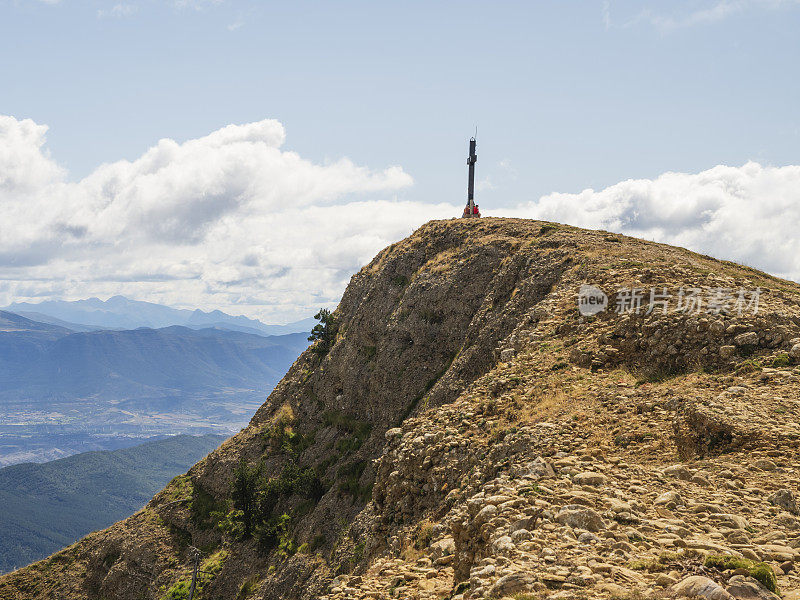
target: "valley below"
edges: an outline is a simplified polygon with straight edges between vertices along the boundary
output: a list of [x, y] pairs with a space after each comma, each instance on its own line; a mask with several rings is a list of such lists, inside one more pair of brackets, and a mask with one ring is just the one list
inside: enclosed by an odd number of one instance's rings
[[230, 435], [242, 429], [286, 370], [308, 345], [307, 332], [267, 335], [213, 327], [198, 329], [175, 325], [156, 329], [144, 327], [128, 330], [101, 329], [82, 332], [0, 310], [0, 467], [23, 462], [42, 462], [92, 450], [113, 450], [172, 435]]
[[180, 396], [130, 400], [106, 400], [101, 397], [67, 401], [54, 401], [46, 407], [34, 408], [29, 401], [9, 402], [0, 416], [0, 467], [23, 462], [45, 462], [82, 452], [123, 448], [181, 433], [191, 435], [231, 435], [245, 426], [253, 412], [261, 405], [268, 390], [232, 389], [184, 398]]

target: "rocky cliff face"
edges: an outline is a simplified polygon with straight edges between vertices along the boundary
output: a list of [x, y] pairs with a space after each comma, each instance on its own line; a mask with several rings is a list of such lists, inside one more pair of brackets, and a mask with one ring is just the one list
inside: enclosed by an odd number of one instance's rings
[[[141, 512], [42, 561], [0, 579], [0, 598], [185, 598], [195, 549], [201, 550], [199, 598], [327, 598], [642, 597], [706, 591], [722, 598], [800, 589], [794, 566], [800, 555], [797, 463], [800, 407], [800, 286], [683, 250], [614, 235], [525, 220], [484, 219], [429, 223], [407, 239], [386, 249], [353, 278], [335, 314], [341, 330], [329, 351], [302, 354], [246, 428], [162, 491]], [[577, 291], [587, 282], [612, 293], [610, 309], [588, 318], [577, 311]], [[675, 312], [677, 301], [696, 288], [707, 301], [700, 311]], [[626, 308], [624, 288], [645, 290], [642, 309], [618, 314], [613, 307]], [[758, 314], [738, 303], [738, 289], [761, 290]], [[647, 310], [650, 289], [673, 294], [665, 309]]]

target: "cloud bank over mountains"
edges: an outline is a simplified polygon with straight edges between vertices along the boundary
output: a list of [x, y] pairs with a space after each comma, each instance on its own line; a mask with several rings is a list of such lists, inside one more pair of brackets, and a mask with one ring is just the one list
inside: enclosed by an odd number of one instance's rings
[[[396, 194], [414, 184], [411, 176], [398, 166], [375, 170], [343, 159], [318, 165], [282, 148], [286, 137], [282, 124], [273, 120], [224, 127], [204, 137], [180, 143], [164, 138], [135, 160], [102, 164], [81, 181], [69, 181], [68, 173], [53, 160], [46, 148], [47, 126], [0, 115], [0, 304], [52, 298], [72, 299], [119, 295], [171, 305], [215, 309], [278, 323], [303, 317], [320, 307], [335, 304], [353, 272], [380, 250], [428, 220], [460, 215], [462, 204], [430, 203], [397, 199]], [[498, 208], [482, 206], [483, 214], [545, 219], [667, 242], [754, 266], [800, 281], [800, 237], [795, 230], [800, 218], [800, 166], [766, 167], [752, 162], [740, 167], [719, 166], [696, 174], [666, 173], [652, 180], [628, 180], [598, 191], [588, 190], [575, 194], [553, 193], [534, 201]]]
[[452, 215], [454, 208], [446, 205], [433, 206], [394, 200], [395, 192], [412, 185], [412, 178], [398, 166], [375, 171], [343, 159], [327, 164], [315, 164], [281, 148], [286, 135], [281, 124], [273, 120], [225, 127], [204, 137], [180, 143], [164, 138], [135, 160], [103, 164], [81, 181], [72, 182], [45, 150], [47, 126], [0, 115], [0, 202], [5, 217], [0, 221], [0, 301], [4, 303], [50, 297], [74, 298], [120, 294], [167, 304], [189, 304], [203, 308], [224, 308], [273, 321], [298, 317], [336, 300], [352, 273], [380, 248], [410, 233], [413, 228], [428, 219]]

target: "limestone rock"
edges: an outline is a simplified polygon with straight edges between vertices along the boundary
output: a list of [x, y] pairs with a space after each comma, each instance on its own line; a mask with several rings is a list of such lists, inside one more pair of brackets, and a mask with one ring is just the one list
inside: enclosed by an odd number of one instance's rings
[[668, 589], [675, 598], [703, 598], [707, 600], [735, 600], [735, 598], [721, 586], [709, 578], [695, 575], [686, 578]]
[[800, 515], [800, 506], [794, 493], [788, 489], [784, 488], [775, 492], [768, 497], [768, 501], [772, 504], [783, 508], [793, 515]]
[[757, 580], [751, 577], [747, 577], [742, 575], [735, 575], [728, 581], [726, 589], [737, 600], [779, 600], [780, 597], [767, 589]]
[[579, 505], [569, 505], [562, 508], [555, 517], [556, 521], [574, 528], [586, 530], [592, 532], [597, 532], [604, 528], [605, 524], [601, 516], [595, 510]]
[[734, 338], [734, 342], [736, 346], [750, 346], [757, 345], [759, 340], [759, 335], [755, 332], [748, 332], [739, 335]]

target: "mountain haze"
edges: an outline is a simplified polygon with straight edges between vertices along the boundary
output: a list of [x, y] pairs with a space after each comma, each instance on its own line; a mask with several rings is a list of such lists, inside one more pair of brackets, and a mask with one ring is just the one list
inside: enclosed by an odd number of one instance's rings
[[[128, 397], [174, 393], [178, 390], [190, 392], [231, 387], [263, 387], [277, 380], [282, 373], [275, 368], [284, 368], [307, 344], [307, 334], [294, 334], [270, 337], [216, 329], [193, 330], [185, 327], [173, 326], [159, 329], [111, 330], [71, 333], [52, 339], [56, 330], [47, 330], [47, 344], [44, 335], [37, 336], [37, 341], [17, 335], [11, 348], [5, 336], [0, 337], [1, 398], [13, 394], [57, 394], [62, 397], [83, 397], [96, 394], [113, 394], [118, 397]], [[27, 341], [25, 353], [19, 347]]]
[[132, 445], [154, 436], [209, 433], [231, 433], [240, 429], [294, 360], [308, 346], [307, 333], [268, 336], [214, 328], [193, 329], [176, 325], [159, 329], [73, 331], [61, 326], [38, 322], [7, 311], [0, 312], [0, 466], [29, 461], [39, 462], [89, 450], [112, 449]]
[[128, 299], [122, 296], [114, 296], [104, 301], [96, 297], [77, 301], [49, 300], [36, 303], [14, 303], [4, 309], [39, 321], [62, 325], [78, 330], [90, 328], [101, 329], [134, 329], [142, 327], [161, 328], [177, 325], [198, 329], [214, 327], [264, 335], [279, 335], [309, 331], [313, 325], [313, 319], [309, 318], [285, 325], [267, 325], [257, 320], [241, 316], [232, 316], [218, 310], [207, 312], [197, 309], [177, 309], [153, 303]]
[[[679, 248], [612, 234], [529, 220], [488, 218], [431, 222], [384, 250], [353, 277], [335, 313], [339, 333], [303, 352], [245, 428], [153, 497], [144, 510], [37, 563], [0, 578], [0, 597], [9, 600], [63, 598], [163, 599], [187, 597], [195, 548], [201, 549], [199, 600], [357, 599], [396, 598], [471, 600], [479, 598], [623, 599], [695, 596], [723, 599], [798, 597], [800, 550], [800, 285]], [[758, 311], [735, 311], [732, 300], [689, 310], [618, 311], [628, 290], [675, 290], [697, 289], [712, 300], [723, 289], [761, 290]], [[581, 316], [576, 298], [585, 284], [608, 292], [609, 310]]]

